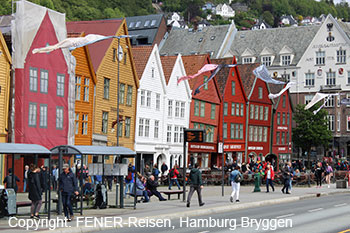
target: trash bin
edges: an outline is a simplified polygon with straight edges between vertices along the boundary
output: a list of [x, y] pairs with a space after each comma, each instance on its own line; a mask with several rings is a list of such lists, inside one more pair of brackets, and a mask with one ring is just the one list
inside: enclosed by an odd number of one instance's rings
[[15, 189], [0, 189], [0, 217], [15, 215], [16, 213], [16, 194], [14, 190]]
[[336, 183], [336, 188], [339, 189], [346, 189], [347, 187], [347, 185], [346, 180], [337, 180]]

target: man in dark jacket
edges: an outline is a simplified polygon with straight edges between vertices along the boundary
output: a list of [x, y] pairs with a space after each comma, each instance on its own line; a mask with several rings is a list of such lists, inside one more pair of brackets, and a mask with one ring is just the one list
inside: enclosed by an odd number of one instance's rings
[[146, 186], [147, 190], [149, 190], [151, 194], [151, 195], [149, 196], [154, 195], [158, 197], [160, 201], [165, 201], [167, 200], [163, 197], [161, 195], [157, 190], [158, 185], [159, 186], [157, 181], [156, 181], [154, 176], [152, 175], [147, 179]]
[[64, 164], [63, 167], [63, 171], [59, 177], [59, 190], [61, 191], [64, 213], [69, 222], [73, 219], [73, 211], [71, 203], [71, 197], [74, 192], [77, 196], [78, 194], [78, 190], [76, 177], [75, 176], [70, 169], [68, 164]]
[[40, 178], [40, 169], [34, 165], [32, 163], [31, 166], [31, 172], [29, 172], [28, 177], [28, 199], [32, 201], [31, 210], [31, 218], [34, 218], [39, 219], [39, 213], [42, 203], [42, 188]]
[[168, 167], [164, 161], [161, 167], [162, 176], [164, 176], [166, 171], [168, 170]]
[[188, 196], [187, 203], [187, 207], [190, 207], [190, 202], [194, 191], [197, 191], [198, 198], [199, 202], [199, 206], [202, 206], [206, 203], [202, 202], [201, 189], [203, 189], [202, 177], [201, 173], [199, 169], [199, 165], [197, 162], [194, 167], [191, 170], [189, 178], [190, 184], [190, 190]]
[[[287, 162], [282, 170], [282, 176], [284, 181], [283, 183], [284, 185], [281, 191], [282, 191], [282, 193], [290, 194], [289, 189], [290, 182], [291, 176], [291, 168]], [[286, 193], [285, 191], [286, 189]]]
[[5, 179], [3, 181], [4, 184], [6, 184], [6, 188], [13, 188], [16, 194], [18, 190], [18, 187], [17, 182], [21, 181], [20, 180], [17, 176], [12, 174], [12, 168], [9, 168], [8, 171], [9, 175], [5, 177]]

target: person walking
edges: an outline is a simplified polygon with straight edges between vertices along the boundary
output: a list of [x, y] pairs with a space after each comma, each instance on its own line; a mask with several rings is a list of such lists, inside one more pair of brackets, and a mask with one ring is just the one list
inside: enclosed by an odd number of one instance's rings
[[23, 192], [26, 192], [27, 183], [28, 179], [28, 175], [30, 171], [29, 170], [29, 166], [27, 165], [25, 165], [23, 182]]
[[326, 182], [328, 186], [329, 189], [330, 187], [330, 182], [331, 178], [333, 175], [333, 170], [331, 166], [330, 166], [327, 162], [325, 171], [326, 177]]
[[40, 219], [39, 212], [42, 205], [42, 187], [40, 179], [40, 169], [36, 166], [32, 164], [30, 166], [30, 170], [28, 174], [28, 195], [29, 201], [30, 199], [32, 203], [31, 206], [31, 214], [30, 218], [33, 218]]
[[71, 197], [74, 192], [76, 196], [77, 194], [78, 196], [78, 190], [76, 177], [75, 176], [70, 169], [68, 164], [64, 164], [63, 167], [63, 171], [60, 175], [59, 180], [59, 190], [61, 191], [62, 197], [63, 206], [65, 217], [66, 217], [68, 221], [72, 221], [73, 217], [74, 219], [73, 211], [71, 203]]
[[3, 182], [4, 186], [6, 183], [6, 188], [9, 189], [9, 188], [13, 188], [16, 194], [17, 194], [18, 188], [17, 182], [21, 181], [20, 180], [16, 175], [12, 174], [12, 168], [9, 168], [8, 171], [9, 175], [4, 178]]
[[198, 169], [200, 168], [198, 163], [196, 163], [194, 167], [194, 168], [191, 169], [189, 177], [190, 187], [190, 189], [187, 200], [187, 207], [190, 207], [190, 204], [193, 193], [196, 191], [198, 196], [199, 206], [203, 206], [205, 204], [202, 200], [201, 190], [203, 189], [202, 176], [201, 171]]
[[180, 191], [181, 188], [178, 181], [177, 176], [179, 175], [179, 171], [177, 169], [177, 165], [173, 165], [175, 166], [170, 170], [169, 171], [169, 178], [170, 178], [168, 190], [169, 189], [170, 191], [173, 184], [174, 183], [175, 183]]
[[267, 194], [269, 191], [269, 186], [271, 186], [273, 192], [275, 191], [273, 183], [274, 177], [275, 176], [274, 171], [270, 164], [267, 164], [265, 172], [266, 182], [266, 186]]
[[236, 194], [236, 201], [237, 203], [241, 202], [239, 201], [240, 183], [239, 179], [242, 180], [243, 178], [243, 177], [240, 171], [240, 167], [241, 166], [237, 165], [234, 170], [230, 173], [230, 179], [232, 188], [232, 192], [230, 198], [230, 202], [233, 202], [235, 194]]
[[322, 175], [324, 171], [323, 167], [322, 166], [321, 162], [318, 162], [316, 166], [315, 172], [314, 172], [316, 180], [317, 185], [316, 188], [321, 188], [322, 184]]
[[134, 182], [135, 168], [131, 163], [129, 163], [128, 168], [128, 174], [125, 178], [125, 186], [124, 197], [126, 197], [127, 193], [132, 193], [133, 191]]
[[281, 193], [292, 194], [289, 191], [290, 182], [291, 174], [291, 169], [288, 164], [287, 162], [282, 170], [282, 176], [284, 181], [283, 183], [284, 185], [281, 191], [283, 192]]
[[164, 176], [166, 171], [168, 170], [168, 167], [164, 161], [161, 167], [162, 176]]

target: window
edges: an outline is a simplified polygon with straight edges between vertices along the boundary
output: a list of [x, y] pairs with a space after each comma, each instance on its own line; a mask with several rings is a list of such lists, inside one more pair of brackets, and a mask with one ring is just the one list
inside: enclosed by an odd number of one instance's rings
[[29, 120], [28, 125], [31, 127], [36, 127], [37, 115], [37, 104], [35, 103], [29, 103], [29, 112], [28, 116]]
[[262, 64], [266, 66], [267, 67], [271, 66], [271, 57], [267, 56], [263, 56], [262, 59]]
[[137, 21], [135, 27], [137, 28], [141, 25], [141, 21]]
[[156, 20], [152, 20], [151, 25], [151, 26], [155, 26], [156, 22]]
[[102, 115], [102, 133], [107, 134], [108, 132], [108, 112], [103, 112]]
[[267, 127], [263, 127], [263, 142], [267, 142], [267, 136], [268, 128]]
[[224, 139], [227, 139], [227, 123], [224, 123], [223, 126], [223, 135]]
[[306, 73], [305, 76], [305, 86], [308, 87], [313, 87], [315, 84], [315, 74], [313, 73]]
[[172, 130], [172, 126], [171, 125], [167, 125], [167, 142], [170, 143], [171, 142]]
[[286, 117], [285, 119], [286, 114], [284, 113], [282, 113], [282, 125], [285, 125], [286, 122], [285, 121]]
[[155, 69], [156, 68], [152, 67], [151, 72], [151, 77], [154, 78], [155, 77], [154, 73], [155, 75]]
[[150, 125], [150, 119], [145, 119], [145, 135], [143, 136], [148, 137], [149, 137]]
[[29, 90], [33, 92], [37, 92], [37, 86], [38, 72], [37, 68], [34, 68], [30, 67], [29, 70]]
[[125, 117], [124, 133], [124, 136], [127, 138], [131, 137], [130, 136], [131, 122], [131, 118], [129, 117]]
[[280, 119], [281, 115], [279, 111], [277, 114], [277, 125], [280, 125]]
[[283, 95], [282, 100], [282, 107], [285, 108], [286, 106], [286, 97], [287, 96]]
[[117, 58], [117, 49], [115, 48], [113, 48], [113, 52], [112, 61], [115, 62]]
[[234, 116], [235, 114], [235, 105], [236, 107], [235, 103], [231, 103], [231, 115]]
[[291, 114], [287, 113], [287, 121], [286, 119], [287, 125], [289, 125], [290, 117], [290, 115]]
[[145, 119], [141, 118], [139, 120], [139, 136], [142, 137], [143, 137], [144, 133], [144, 120]]
[[110, 83], [110, 79], [106, 78], [104, 78], [104, 99], [109, 99], [109, 91]]
[[[122, 137], [123, 135], [123, 123], [121, 120], [117, 125], [117, 133], [119, 137]], [[118, 116], [121, 118], [118, 118], [122, 120], [123, 117], [122, 116]]]
[[79, 133], [79, 113], [76, 113], [75, 116], [75, 134], [78, 135]]
[[147, 91], [147, 95], [146, 102], [147, 107], [151, 107], [151, 91]]
[[261, 142], [262, 142], [263, 134], [263, 127], [259, 126], [261, 127], [258, 127], [258, 141]]
[[63, 114], [64, 108], [62, 107], [57, 106], [56, 109], [56, 129], [63, 129], [63, 124], [64, 118]]
[[184, 134], [183, 136], [184, 131], [183, 133], [184, 129], [184, 127], [180, 127], [180, 135], [179, 142], [182, 143], [183, 142], [183, 138]]
[[171, 100], [169, 100], [168, 103], [168, 117], [172, 117], [172, 111], [173, 107], [172, 104], [173, 106], [173, 101]]
[[159, 138], [159, 120], [155, 120], [154, 123], [154, 138]]
[[65, 92], [64, 88], [65, 82], [65, 76], [61, 74], [57, 74], [57, 96], [65, 97], [64, 96], [64, 92]]
[[334, 107], [335, 101], [335, 96], [330, 96], [330, 97], [326, 103], [325, 102], [325, 107]]
[[174, 129], [174, 143], [178, 143], [179, 142], [178, 138], [179, 140], [179, 126], [175, 126]]
[[125, 94], [125, 84], [121, 83], [119, 85], [119, 104], [124, 104]]
[[129, 26], [130, 28], [134, 27], [135, 23], [136, 22], [131, 22]]
[[276, 135], [276, 144], [280, 144], [280, 132], [277, 132]]
[[284, 145], [285, 143], [285, 132], [282, 132], [281, 140], [281, 144]]
[[331, 114], [327, 116], [328, 120], [328, 126], [330, 131], [334, 131], [335, 125], [334, 126], [335, 121], [334, 123], [335, 118], [334, 120], [334, 115]]
[[141, 90], [140, 93], [141, 106], [145, 106], [145, 102], [146, 104], [145, 99], [145, 93], [146, 91], [145, 90]]
[[262, 87], [258, 87], [258, 98], [261, 99], [263, 98], [263, 88]]
[[145, 27], [149, 26], [150, 22], [150, 20], [147, 20], [144, 25], [144, 27]]
[[83, 114], [82, 117], [82, 135], [87, 135], [88, 133], [88, 114]]
[[89, 101], [89, 86], [90, 80], [89, 78], [85, 78], [84, 81], [84, 101], [87, 102]]
[[201, 101], [200, 111], [200, 115], [201, 117], [205, 117], [205, 102]]
[[228, 103], [226, 102], [224, 102], [224, 110], [223, 108], [224, 112], [224, 116], [227, 116], [228, 114]]
[[305, 104], [308, 104], [310, 101], [311, 103], [311, 101], [313, 97], [313, 95], [305, 95], [305, 99], [304, 97], [305, 101]]
[[180, 102], [176, 101], [175, 104], [175, 117], [179, 117], [180, 111]]
[[240, 112], [240, 104], [238, 103], [236, 103], [236, 116], [239, 116]]
[[255, 120], [258, 120], [259, 118], [259, 106], [255, 105]]
[[235, 88], [236, 86], [234, 81], [232, 81], [231, 86], [232, 96], [235, 96], [236, 91], [235, 93]]
[[215, 119], [215, 117], [216, 113], [215, 115], [216, 105], [215, 104], [211, 104], [211, 119]]
[[48, 93], [48, 77], [49, 79], [48, 71], [46, 70], [41, 70], [40, 79], [40, 92], [43, 93]]
[[260, 113], [259, 111], [260, 115], [259, 120], [263, 120], [264, 118], [264, 106], [260, 106]]
[[243, 124], [239, 124], [240, 130], [239, 139], [243, 139]]
[[254, 119], [254, 105], [250, 105], [250, 119]]
[[242, 103], [241, 106], [240, 114], [243, 118], [244, 112], [244, 105]]
[[337, 131], [340, 132], [340, 123], [341, 125], [340, 120], [340, 114], [338, 111], [337, 116]]
[[156, 110], [159, 111], [160, 109], [160, 94], [157, 93], [156, 96]]
[[240, 139], [240, 124], [235, 124], [235, 139]]
[[249, 126], [249, 141], [253, 141], [253, 126]]
[[180, 117], [183, 118], [185, 117], [185, 102], [181, 102]]
[[266, 107], [265, 108], [264, 120], [267, 121], [268, 119], [269, 113], [269, 109], [270, 108]]
[[231, 123], [230, 126], [230, 135], [231, 137], [229, 138], [234, 139], [235, 139], [235, 124]]
[[131, 106], [132, 104], [132, 98], [133, 90], [133, 86], [129, 85], [128, 84], [127, 90], [127, 94], [126, 105]]
[[195, 116], [199, 116], [199, 101], [197, 100], [195, 100], [194, 105], [194, 114]]
[[325, 51], [317, 51], [316, 54], [316, 65], [325, 65]]
[[336, 85], [335, 72], [326, 72], [326, 77], [327, 75], [326, 80], [326, 85], [327, 85], [331, 86]]
[[208, 90], [208, 84], [207, 80], [208, 82], [208, 77], [206, 76], [204, 76], [204, 81], [203, 79], [204, 84], [204, 88], [203, 86], [204, 90]]
[[39, 127], [42, 128], [47, 128], [47, 105], [45, 104], [40, 104], [40, 122]]
[[80, 100], [81, 96], [81, 78], [80, 76], [76, 76], [75, 79], [75, 100]]
[[346, 50], [342, 50], [340, 47], [340, 50], [337, 50], [337, 63], [346, 63]]
[[243, 60], [243, 64], [248, 64], [253, 63], [253, 58], [251, 57], [244, 57]]
[[254, 126], [254, 141], [257, 142], [258, 140], [258, 127], [256, 126]]
[[289, 55], [283, 55], [281, 56], [282, 66], [287, 66], [291, 64], [291, 56]]

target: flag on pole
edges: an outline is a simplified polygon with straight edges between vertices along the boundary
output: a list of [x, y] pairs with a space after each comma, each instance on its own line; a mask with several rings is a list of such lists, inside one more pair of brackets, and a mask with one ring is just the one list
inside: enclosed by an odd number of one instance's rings
[[32, 54], [39, 53], [46, 53], [51, 52], [55, 50], [65, 48], [69, 48], [69, 50], [73, 50], [77, 48], [85, 46], [99, 41], [112, 38], [116, 38], [119, 36], [105, 36], [94, 34], [90, 34], [83, 37], [71, 38], [67, 38], [57, 44], [45, 47], [33, 49]]
[[297, 84], [294, 82], [290, 82], [286, 85], [287, 86], [283, 88], [279, 93], [275, 94], [270, 93], [268, 96], [270, 100], [271, 99], [278, 98], [280, 96], [293, 85]]
[[185, 80], [192, 79], [202, 74], [203, 73], [211, 71], [216, 69], [219, 66], [216, 64], [205, 64], [197, 73], [193, 75], [183, 76], [179, 78], [177, 82], [178, 84], [182, 81]]
[[265, 65], [261, 65], [255, 69], [254, 70], [253, 72], [255, 76], [256, 76], [262, 80], [267, 83], [280, 84], [285, 84], [285, 82], [279, 81], [272, 78], [269, 74], [267, 69]]

